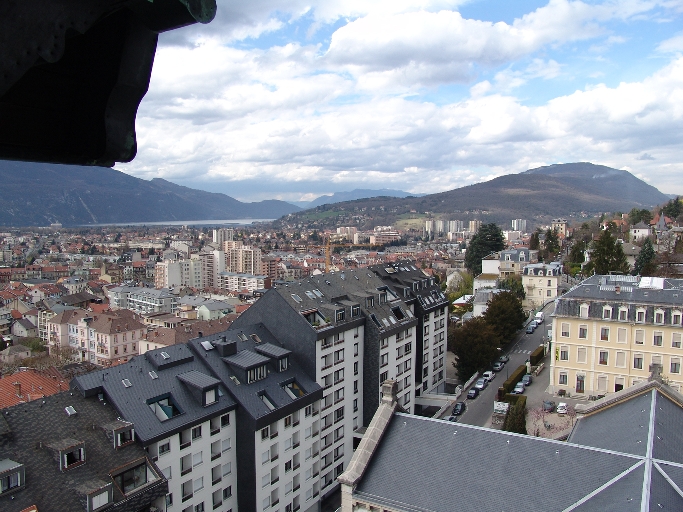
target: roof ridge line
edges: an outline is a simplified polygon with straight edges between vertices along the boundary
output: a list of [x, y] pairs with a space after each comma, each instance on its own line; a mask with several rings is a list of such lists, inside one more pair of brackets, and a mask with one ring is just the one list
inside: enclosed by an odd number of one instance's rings
[[[652, 457], [654, 440], [655, 420], [657, 400], [656, 386], [650, 390], [651, 397], [650, 412], [648, 431], [648, 439], [646, 449], [646, 453], [641, 503], [641, 512], [647, 512], [649, 509], [649, 505], [651, 490]], [[657, 383], [659, 381], [651, 381]]]
[[576, 502], [563, 510], [562, 512], [569, 512], [577, 508], [601, 492], [605, 489], [618, 481], [622, 478], [630, 473], [646, 462], [645, 460], [641, 460], [635, 464], [621, 473], [614, 477], [604, 484], [599, 487]]
[[683, 498], [683, 491], [659, 465], [658, 463], [653, 461], [653, 463], [655, 467], [658, 471], [667, 481], [682, 498]]

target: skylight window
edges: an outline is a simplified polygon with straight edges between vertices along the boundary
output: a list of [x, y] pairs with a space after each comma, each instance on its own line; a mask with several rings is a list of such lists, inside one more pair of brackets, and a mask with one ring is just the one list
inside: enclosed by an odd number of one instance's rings
[[149, 375], [153, 380], [158, 379], [158, 376], [155, 371], [148, 371]]
[[301, 303], [302, 302], [302, 298], [297, 294], [291, 294], [291, 296], [297, 303]]
[[124, 379], [123, 378], [122, 383], [124, 386], [124, 387], [128, 388], [132, 386], [132, 384], [129, 379]]
[[77, 412], [73, 406], [67, 406], [65, 409], [65, 411], [68, 416], [72, 416], [76, 414], [77, 414]]
[[274, 410], [275, 408], [274, 404], [272, 402], [265, 393], [263, 393], [259, 395], [259, 397], [270, 411]]
[[203, 348], [207, 351], [211, 350], [214, 348], [210, 341], [202, 341], [201, 344]]
[[157, 418], [161, 421], [165, 421], [173, 417], [177, 416], [182, 413], [175, 403], [171, 395], [168, 394], [156, 399], [150, 399], [147, 403], [150, 408], [154, 413]]
[[305, 291], [305, 293], [309, 299], [315, 300], [316, 297], [312, 291], [308, 291], [309, 290]]
[[240, 333], [236, 336], [242, 341], [247, 341], [248, 339], [246, 335], [242, 333]]
[[261, 343], [262, 341], [258, 335], [256, 334], [251, 334], [250, 337], [257, 343]]
[[313, 292], [316, 296], [320, 298], [324, 297], [324, 295], [320, 290], [316, 289], [314, 289]]
[[293, 382], [288, 383], [283, 386], [284, 391], [286, 392], [289, 397], [295, 400], [304, 396], [305, 394], [304, 390], [302, 389], [296, 381], [291, 381]]
[[163, 352], [162, 350], [161, 355], [164, 360], [170, 359], [170, 355], [166, 352]]

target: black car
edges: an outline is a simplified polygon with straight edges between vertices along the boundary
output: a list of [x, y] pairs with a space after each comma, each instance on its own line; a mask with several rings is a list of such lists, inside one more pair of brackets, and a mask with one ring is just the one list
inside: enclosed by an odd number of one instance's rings
[[467, 394], [467, 398], [469, 399], [473, 399], [477, 397], [479, 393], [479, 390], [475, 388], [471, 388], [468, 392]]
[[459, 402], [457, 403], [456, 403], [453, 409], [452, 413], [454, 416], [461, 415], [466, 410], [466, 406], [464, 402]]
[[553, 401], [545, 400], [547, 401], [543, 401], [542, 408], [543, 412], [553, 412], [555, 409], [555, 402]]

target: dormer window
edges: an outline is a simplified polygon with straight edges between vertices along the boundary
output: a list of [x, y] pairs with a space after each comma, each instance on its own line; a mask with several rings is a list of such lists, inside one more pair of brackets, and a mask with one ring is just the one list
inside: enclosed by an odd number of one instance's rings
[[619, 320], [622, 321], [627, 321], [628, 319], [628, 308], [624, 307], [621, 307], [619, 310]]
[[366, 303], [367, 303], [367, 307], [370, 308], [374, 307], [374, 298], [372, 297], [368, 297]]
[[109, 484], [107, 488], [103, 490], [101, 489], [92, 494], [88, 496], [91, 504], [88, 510], [96, 510], [103, 507], [111, 502], [111, 484]]
[[657, 324], [663, 324], [664, 322], [664, 311], [662, 310], [656, 310], [655, 313], [654, 317], [655, 319], [654, 323]]
[[639, 308], [636, 312], [636, 322], [639, 323], [643, 323], [645, 322], [646, 310], [641, 308]]
[[62, 454], [62, 470], [70, 469], [85, 462], [85, 450], [84, 446], [81, 446], [67, 451]]
[[23, 487], [25, 478], [25, 470], [24, 465], [8, 459], [0, 460], [0, 496], [8, 494]]
[[267, 374], [267, 365], [262, 365], [247, 371], [247, 383], [249, 384], [257, 381], [266, 378]]
[[116, 447], [121, 447], [133, 442], [134, 440], [134, 428], [123, 430], [116, 433]]
[[336, 313], [336, 322], [341, 322], [345, 320], [345, 310], [341, 309], [342, 310], [336, 310], [335, 315]]
[[588, 318], [589, 312], [589, 305], [587, 304], [581, 304], [580, 307], [580, 317], [583, 318]]
[[379, 294], [379, 303], [382, 304], [386, 303], [387, 301], [387, 294], [386, 290], [382, 290]]
[[158, 479], [159, 477], [148, 465], [146, 461], [145, 461], [140, 464], [135, 465], [126, 469], [120, 473], [113, 476], [114, 481], [120, 490], [124, 495], [128, 494], [145, 485]]
[[204, 393], [204, 405], [209, 405], [214, 403], [217, 402], [218, 398], [217, 388], [213, 388], [206, 390]]
[[360, 315], [360, 306], [358, 305], [353, 305], [351, 309], [351, 315], [352, 317], [356, 317]]
[[610, 320], [611, 318], [612, 312], [612, 308], [609, 306], [605, 306], [603, 307], [603, 311], [602, 318], [605, 319]]
[[672, 324], [675, 325], [681, 325], [681, 320], [682, 316], [680, 311], [674, 311], [672, 314]]
[[284, 357], [278, 360], [278, 367], [279, 373], [288, 369], [288, 357]]

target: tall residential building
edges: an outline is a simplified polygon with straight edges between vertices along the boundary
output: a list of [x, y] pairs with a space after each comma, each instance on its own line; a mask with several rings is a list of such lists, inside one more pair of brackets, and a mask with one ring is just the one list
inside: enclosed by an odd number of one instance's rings
[[513, 231], [521, 231], [522, 233], [526, 233], [527, 231], [527, 221], [524, 219], [513, 219], [511, 223], [511, 227]]
[[427, 275], [415, 266], [414, 262], [406, 260], [388, 264], [376, 265], [369, 268], [398, 296], [408, 305], [418, 321], [415, 340], [415, 351], [416, 369], [414, 373], [416, 396], [430, 392], [444, 392], [447, 337], [448, 300], [433, 277]]
[[173, 295], [168, 289], [163, 288], [158, 290], [149, 288], [120, 286], [108, 290], [109, 298], [112, 309], [129, 309], [138, 314], [163, 313], [174, 313], [178, 308], [177, 296]]
[[155, 265], [155, 288], [159, 289], [164, 288], [170, 288], [176, 286], [186, 286], [198, 288], [202, 288], [203, 280], [202, 281], [203, 274], [202, 270], [203, 260], [198, 258], [187, 259], [175, 261], [164, 261]]
[[435, 221], [431, 219], [425, 221], [425, 230], [427, 234], [431, 234], [434, 232], [435, 228]]
[[447, 222], [448, 221], [440, 220], [436, 220], [435, 225], [435, 230], [438, 234], [442, 234], [446, 232]]
[[335, 478], [346, 467], [354, 448], [354, 438], [359, 438], [379, 405], [381, 382], [391, 378], [399, 383], [399, 400], [404, 409], [412, 413], [415, 406], [415, 398], [419, 392], [416, 383], [416, 354], [415, 345], [417, 320], [410, 307], [388, 286], [369, 270], [362, 270], [322, 275], [294, 282], [278, 284], [265, 294], [233, 323], [233, 329], [260, 322], [276, 335], [282, 346], [293, 353], [300, 365], [323, 389], [320, 410], [321, 468], [321, 496], [328, 495], [338, 487]]
[[257, 275], [261, 273], [261, 252], [258, 248], [249, 246], [235, 247], [229, 251], [229, 265], [227, 270], [232, 272]]
[[460, 220], [451, 220], [449, 221], [448, 222], [448, 232], [453, 233], [459, 232], [463, 232], [464, 230], [464, 222]]
[[201, 260], [202, 264], [201, 270], [202, 272], [202, 288], [214, 288], [218, 286], [218, 278], [219, 274], [226, 271], [227, 261], [226, 263], [227, 256], [225, 252], [221, 250], [215, 250], [210, 252], [203, 252], [193, 255], [193, 258]]
[[468, 231], [472, 232], [473, 233], [477, 233], [480, 228], [482, 224], [482, 220], [470, 220], [468, 224]]
[[213, 230], [213, 243], [222, 246], [223, 243], [227, 241], [233, 241], [234, 235], [234, 230], [231, 228], [220, 228]]
[[634, 276], [594, 275], [559, 298], [553, 316], [553, 356], [551, 362], [550, 387], [555, 392], [562, 390], [572, 395], [585, 396], [612, 393], [646, 380], [650, 374], [651, 365], [656, 364], [663, 366], [663, 376], [675, 390], [681, 391], [683, 384], [681, 365], [683, 358], [683, 280]]

